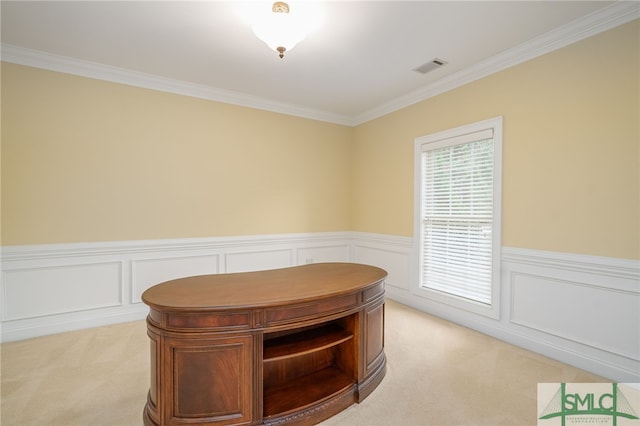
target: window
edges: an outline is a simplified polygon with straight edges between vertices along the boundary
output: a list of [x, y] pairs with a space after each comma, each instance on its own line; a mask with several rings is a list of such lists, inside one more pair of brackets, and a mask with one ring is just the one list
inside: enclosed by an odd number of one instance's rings
[[419, 279], [418, 292], [441, 302], [494, 317], [498, 316], [500, 256], [501, 143], [502, 121], [500, 117], [416, 139], [416, 217], [415, 230], [418, 249]]

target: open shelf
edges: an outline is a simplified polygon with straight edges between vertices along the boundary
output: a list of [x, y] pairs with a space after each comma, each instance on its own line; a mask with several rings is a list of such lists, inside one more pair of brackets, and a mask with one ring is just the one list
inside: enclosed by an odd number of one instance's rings
[[354, 385], [355, 381], [341, 370], [336, 367], [328, 367], [321, 370], [317, 371], [284, 384], [264, 389], [264, 404], [263, 408], [265, 417], [284, 414], [293, 410], [296, 410], [323, 400], [345, 390], [349, 387]]
[[347, 330], [333, 324], [329, 324], [315, 329], [309, 330], [303, 333], [296, 333], [270, 339], [264, 341], [264, 353], [263, 358], [264, 362], [271, 362], [302, 355], [321, 350], [337, 345], [353, 338], [353, 334]]
[[350, 389], [355, 385], [357, 376], [355, 338], [356, 315], [352, 314], [317, 326], [305, 327], [283, 334], [278, 332], [265, 335], [263, 342], [263, 417], [285, 416], [293, 412], [304, 410]]

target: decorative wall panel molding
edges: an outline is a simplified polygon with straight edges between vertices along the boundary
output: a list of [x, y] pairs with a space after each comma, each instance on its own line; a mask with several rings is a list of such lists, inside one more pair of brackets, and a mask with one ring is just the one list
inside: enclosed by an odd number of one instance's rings
[[411, 281], [409, 274], [411, 270], [410, 266], [412, 245], [412, 238], [408, 237], [389, 236], [376, 234], [356, 233], [353, 238], [353, 262], [369, 264], [383, 268], [388, 272], [388, 277], [386, 281], [387, 292], [391, 288], [402, 290], [408, 290], [408, 286]]
[[142, 303], [141, 296], [145, 290], [158, 283], [187, 276], [214, 274], [220, 271], [219, 258], [221, 257], [217, 254], [187, 255], [184, 254], [172, 257], [158, 257], [146, 259], [131, 259], [131, 283], [132, 289], [130, 303]]
[[501, 316], [496, 320], [464, 311], [425, 298], [417, 291], [413, 239], [409, 237], [353, 232], [338, 232], [237, 237], [3, 247], [0, 316], [2, 320], [2, 341], [11, 341], [60, 332], [121, 322], [144, 319], [148, 310], [140, 301], [141, 293], [154, 284], [183, 276], [268, 269], [318, 262], [350, 261], [378, 266], [387, 270], [386, 293], [389, 298], [525, 348], [620, 382], [640, 382], [640, 261], [502, 247]]
[[503, 252], [503, 289], [507, 309], [504, 321], [513, 333], [524, 337], [538, 346], [550, 349], [546, 354], [618, 381], [640, 382], [640, 261], [510, 248]]
[[[8, 270], [3, 270], [2, 303], [2, 322], [7, 321], [46, 316], [69, 312], [75, 312], [108, 307], [120, 306], [122, 302], [122, 263], [116, 261], [115, 262], [83, 263], [63, 265], [36, 265]], [[62, 292], [66, 297], [58, 297]]]
[[516, 345], [620, 382], [640, 382], [640, 261], [505, 247], [502, 249], [500, 318], [495, 320], [471, 313], [422, 297], [417, 290], [417, 281], [408, 272], [409, 282], [406, 288], [387, 286], [387, 296], [423, 311], [479, 331]]
[[314, 234], [293, 234], [232, 237], [136, 241], [3, 247], [0, 316], [2, 320], [2, 341], [6, 342], [55, 333], [128, 321], [144, 319], [149, 309], [141, 302], [141, 295], [148, 288], [158, 283], [185, 276], [279, 268], [307, 263], [333, 261], [351, 261], [351, 233], [318, 233]]
[[225, 272], [232, 273], [245, 272], [258, 270], [282, 268], [294, 265], [294, 252], [290, 249], [262, 250], [227, 253], [225, 255]]
[[640, 300], [637, 292], [630, 291], [626, 292], [596, 285], [587, 284], [583, 281], [558, 280], [551, 276], [531, 275], [513, 271], [510, 276], [511, 312], [510, 322], [533, 330], [636, 360], [640, 360], [638, 352], [640, 345], [639, 319], [637, 313]]

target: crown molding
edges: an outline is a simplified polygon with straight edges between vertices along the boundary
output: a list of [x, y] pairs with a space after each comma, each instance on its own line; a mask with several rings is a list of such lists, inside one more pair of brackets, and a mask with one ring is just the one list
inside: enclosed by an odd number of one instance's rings
[[171, 79], [121, 68], [1, 43], [1, 60], [7, 62], [143, 88], [171, 93], [310, 119], [348, 126], [355, 126], [396, 111], [474, 81], [566, 46], [599, 33], [640, 18], [640, 3], [633, 1], [616, 1], [614, 4], [551, 31], [531, 40], [417, 90], [388, 102], [355, 117], [351, 117], [279, 102], [242, 93], [220, 89], [209, 86]]
[[429, 85], [393, 100], [360, 115], [355, 118], [353, 124], [355, 126], [396, 111], [511, 67], [551, 52], [597, 34], [640, 18], [640, 3], [636, 1], [617, 1], [611, 5], [555, 29], [533, 39], [437, 81]]
[[246, 94], [189, 82], [177, 80], [84, 60], [1, 43], [1, 61], [74, 75], [143, 88], [208, 100], [305, 118], [350, 126], [353, 120], [349, 117], [275, 101]]

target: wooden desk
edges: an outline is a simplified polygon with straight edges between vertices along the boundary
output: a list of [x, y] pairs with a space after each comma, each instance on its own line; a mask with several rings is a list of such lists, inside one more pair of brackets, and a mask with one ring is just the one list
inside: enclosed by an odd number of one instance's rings
[[159, 284], [144, 292], [142, 299], [151, 308], [147, 320], [151, 349], [151, 385], [143, 415], [145, 425], [308, 424], [315, 424], [362, 400], [371, 393], [384, 377], [386, 361], [384, 353], [384, 283], [387, 273], [380, 268], [352, 263], [319, 263], [288, 268], [255, 272], [188, 277]]

